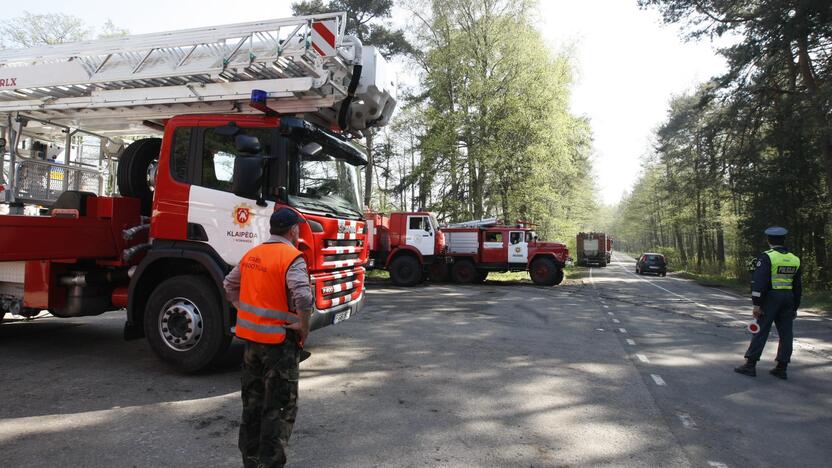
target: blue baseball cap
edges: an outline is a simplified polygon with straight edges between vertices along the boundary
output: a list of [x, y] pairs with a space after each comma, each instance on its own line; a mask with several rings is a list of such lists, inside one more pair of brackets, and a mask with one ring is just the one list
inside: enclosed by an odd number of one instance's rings
[[289, 208], [283, 207], [271, 214], [270, 221], [270, 225], [271, 229], [281, 231], [300, 223], [305, 223], [306, 221], [301, 218], [295, 211]]
[[788, 230], [782, 227], [778, 226], [773, 226], [768, 228], [764, 232], [765, 235], [770, 236], [780, 237], [788, 235]]

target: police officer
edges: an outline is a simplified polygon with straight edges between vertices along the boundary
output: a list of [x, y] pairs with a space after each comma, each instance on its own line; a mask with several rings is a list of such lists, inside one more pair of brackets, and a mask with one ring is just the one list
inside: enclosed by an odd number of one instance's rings
[[264, 243], [248, 251], [224, 280], [227, 299], [237, 307], [236, 336], [244, 340], [244, 358], [241, 382], [243, 409], [239, 438], [239, 446], [245, 467], [282, 467], [286, 462], [286, 450], [297, 412], [297, 403], [299, 368], [303, 343], [309, 331], [309, 323], [313, 301], [306, 264], [297, 246], [299, 238], [299, 223], [303, 222], [295, 211], [282, 207], [270, 217], [270, 238]]
[[787, 379], [787, 367], [793, 350], [793, 322], [800, 304], [802, 289], [800, 263], [800, 259], [788, 251], [784, 245], [787, 232], [784, 228], [775, 226], [765, 230], [770, 248], [757, 258], [752, 279], [752, 289], [753, 313], [760, 330], [753, 336], [748, 349], [745, 354], [746, 363], [734, 369], [739, 373], [750, 376], [756, 376], [756, 363], [760, 358], [767, 340], [772, 324], [776, 325], [779, 336], [779, 344], [776, 358], [777, 364], [769, 373], [781, 379]]

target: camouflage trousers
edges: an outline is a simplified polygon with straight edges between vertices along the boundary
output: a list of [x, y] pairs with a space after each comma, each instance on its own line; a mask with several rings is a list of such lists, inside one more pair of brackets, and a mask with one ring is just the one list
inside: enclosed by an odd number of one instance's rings
[[241, 383], [243, 408], [238, 445], [242, 454], [244, 467], [282, 467], [286, 462], [286, 450], [297, 412], [299, 348], [297, 333], [288, 329], [285, 341], [277, 345], [268, 345], [245, 341]]

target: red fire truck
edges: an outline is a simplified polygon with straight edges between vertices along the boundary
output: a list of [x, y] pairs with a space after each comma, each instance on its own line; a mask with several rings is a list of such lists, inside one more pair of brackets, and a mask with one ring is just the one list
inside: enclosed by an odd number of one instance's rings
[[[50, 206], [50, 216], [0, 216], [0, 313], [31, 317], [45, 310], [58, 317], [88, 316], [126, 308], [125, 339], [146, 337], [157, 356], [187, 373], [205, 368], [221, 357], [232, 339], [236, 313], [223, 295], [222, 278], [247, 250], [268, 237], [269, 214], [278, 206], [289, 206], [305, 217], [299, 246], [307, 262], [315, 297], [312, 328], [339, 322], [358, 312], [364, 300], [365, 229], [360, 202], [358, 168], [367, 163], [364, 153], [347, 139], [370, 127], [386, 125], [395, 106], [394, 89], [383, 73], [384, 60], [375, 50], [344, 34], [345, 13], [337, 13], [0, 52], [0, 67], [12, 76], [0, 89], [0, 123], [9, 151], [0, 162], [4, 201], [11, 204], [32, 203]], [[129, 137], [135, 140], [119, 153], [116, 177], [121, 196], [103, 196], [105, 171], [91, 187], [82, 183], [91, 170], [71, 157], [74, 149], [80, 154], [79, 134], [99, 140], [102, 155]], [[35, 157], [35, 148], [60, 149], [62, 162], [46, 162]]]
[[485, 281], [489, 272], [528, 271], [533, 282], [539, 285], [556, 285], [562, 282], [564, 275], [563, 269], [570, 255], [565, 245], [560, 243], [539, 241], [537, 235], [529, 223], [520, 223], [515, 226], [505, 226], [494, 218], [466, 223], [455, 224], [443, 229], [447, 246], [446, 254], [450, 259], [450, 278], [459, 283], [475, 283]]
[[370, 258], [374, 267], [388, 270], [393, 284], [411, 286], [420, 283], [437, 263], [440, 270], [444, 268], [445, 257], [443, 255], [445, 248], [444, 234], [439, 228], [435, 216], [427, 212], [393, 212], [389, 216], [379, 213], [366, 213]]
[[582, 232], [576, 235], [577, 264], [581, 266], [589, 266], [593, 264], [597, 265], [601, 267], [606, 267], [611, 258], [612, 239], [604, 233], [592, 232], [587, 233]]

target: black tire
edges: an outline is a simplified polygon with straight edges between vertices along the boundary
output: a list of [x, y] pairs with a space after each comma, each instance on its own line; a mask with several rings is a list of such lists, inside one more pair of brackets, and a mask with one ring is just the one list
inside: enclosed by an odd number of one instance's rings
[[432, 264], [429, 268], [429, 277], [431, 282], [438, 283], [443, 283], [449, 281], [450, 277], [450, 266], [443, 261], [437, 261]]
[[558, 269], [554, 284], [554, 285], [558, 285], [561, 284], [564, 278], [564, 272], [562, 269]]
[[666, 277], [666, 272], [662, 272], [661, 275], [662, 277]]
[[529, 272], [531, 279], [535, 284], [540, 285], [551, 286], [556, 284], [557, 276], [560, 269], [553, 259], [545, 257], [538, 257], [531, 262]]
[[393, 259], [389, 268], [391, 280], [395, 285], [404, 286], [413, 286], [421, 282], [423, 278], [422, 266], [415, 257], [408, 255], [401, 255]]
[[601, 267], [603, 268], [607, 266], [607, 263], [605, 262], [601, 262], [600, 264], [600, 268]]
[[455, 262], [452, 267], [451, 272], [451, 276], [454, 282], [465, 284], [470, 284], [474, 282], [477, 276], [477, 270], [473, 262], [469, 260], [464, 259]]
[[476, 275], [474, 279], [474, 283], [479, 284], [481, 284], [485, 282], [488, 276], [489, 272], [484, 270], [477, 270], [477, 271]]
[[[223, 357], [231, 341], [231, 336], [225, 332], [223, 324], [221, 300], [213, 282], [203, 276], [195, 275], [182, 275], [169, 278], [157, 286], [150, 295], [144, 315], [144, 328], [147, 339], [154, 352], [163, 360], [182, 372], [193, 373], [210, 367]], [[181, 336], [181, 342], [174, 341]], [[198, 327], [202, 326], [201, 333]]]
[[152, 164], [158, 163], [162, 140], [158, 138], [148, 138], [138, 140], [132, 143], [124, 150], [119, 158], [119, 163], [117, 173], [117, 182], [121, 196], [138, 198], [141, 202], [141, 213], [147, 217], [151, 214], [154, 189], [149, 182], [149, 171]]

